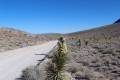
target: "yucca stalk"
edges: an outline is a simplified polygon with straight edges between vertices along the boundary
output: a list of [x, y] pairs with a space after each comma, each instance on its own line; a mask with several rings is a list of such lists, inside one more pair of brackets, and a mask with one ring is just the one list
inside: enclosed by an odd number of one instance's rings
[[65, 80], [64, 77], [65, 76], [61, 74], [65, 71], [63, 69], [66, 61], [66, 57], [68, 52], [67, 50], [67, 46], [63, 38], [64, 37], [60, 37], [59, 41], [58, 42], [58, 49], [56, 53], [55, 52], [54, 56], [49, 64], [48, 71], [48, 73], [47, 80]]

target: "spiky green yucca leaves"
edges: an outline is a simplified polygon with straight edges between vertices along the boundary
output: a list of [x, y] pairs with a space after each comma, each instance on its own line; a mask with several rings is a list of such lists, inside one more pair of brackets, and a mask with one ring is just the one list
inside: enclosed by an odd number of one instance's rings
[[78, 39], [77, 44], [77, 45], [80, 49], [81, 45], [81, 41], [82, 40]]
[[58, 49], [56, 53], [54, 55], [53, 59], [50, 61], [48, 69], [48, 73], [47, 80], [65, 80], [64, 77], [64, 75], [62, 73], [65, 71], [63, 69], [66, 61], [66, 57], [68, 52], [67, 50], [67, 46], [63, 38], [61, 37], [58, 42]]

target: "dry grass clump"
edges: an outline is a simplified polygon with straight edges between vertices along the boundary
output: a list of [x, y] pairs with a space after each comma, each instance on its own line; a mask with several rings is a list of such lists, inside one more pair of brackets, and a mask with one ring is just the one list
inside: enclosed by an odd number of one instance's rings
[[21, 78], [21, 80], [45, 80], [46, 78], [47, 71], [46, 68], [48, 66], [47, 62], [48, 64], [48, 60], [44, 60], [46, 61], [43, 61], [40, 65], [34, 66], [29, 67], [25, 69], [22, 73]]
[[109, 80], [105, 78], [105, 76], [93, 70], [86, 67], [81, 64], [73, 62], [73, 63], [66, 64], [66, 67], [65, 68], [67, 72], [71, 73], [73, 78], [76, 80]]

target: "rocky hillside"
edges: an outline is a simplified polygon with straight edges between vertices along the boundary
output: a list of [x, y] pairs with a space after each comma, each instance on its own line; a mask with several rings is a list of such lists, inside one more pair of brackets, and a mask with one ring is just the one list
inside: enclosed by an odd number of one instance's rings
[[[89, 73], [87, 72], [79, 71], [77, 68], [82, 66], [77, 66], [72, 65], [72, 67], [74, 71], [75, 72], [71, 71], [72, 74], [74, 74], [74, 76], [76, 79], [77, 80], [83, 80], [82, 78], [86, 78], [84, 80], [120, 80], [120, 23], [116, 23], [111, 25], [105, 26], [98, 28], [85, 31], [81, 32], [78, 32], [67, 34], [68, 37], [67, 42], [70, 48], [71, 52], [71, 60], [75, 63], [83, 66], [89, 70], [93, 70], [93, 72], [91, 72], [91, 76], [87, 74]], [[93, 79], [93, 75], [94, 76], [96, 75], [92, 73], [95, 72], [96, 72], [100, 75], [104, 76], [105, 79], [100, 78]], [[79, 40], [79, 45], [78, 43]]]
[[36, 35], [29, 33], [18, 30], [11, 28], [0, 28], [0, 52], [3, 51], [14, 49], [23, 47], [28, 46], [37, 45], [42, 43], [43, 42], [47, 41], [49, 39], [45, 36], [41, 35]]

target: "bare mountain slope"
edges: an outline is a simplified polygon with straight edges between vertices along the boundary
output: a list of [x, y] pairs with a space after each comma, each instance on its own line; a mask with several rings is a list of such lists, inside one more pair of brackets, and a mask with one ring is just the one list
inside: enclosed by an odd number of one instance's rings
[[93, 29], [79, 32], [72, 33], [66, 34], [67, 36], [78, 37], [85, 39], [91, 39], [89, 40], [94, 39], [99, 39], [97, 40], [102, 39], [114, 39], [112, 38], [116, 39], [114, 38], [120, 39], [120, 23], [118, 23], [114, 24], [108, 25]]
[[0, 52], [3, 51], [14, 49], [23, 47], [28, 46], [40, 44], [40, 43], [45, 41], [48, 40], [45, 36], [40, 35], [36, 35], [29, 33], [18, 30], [11, 28], [0, 28]]

